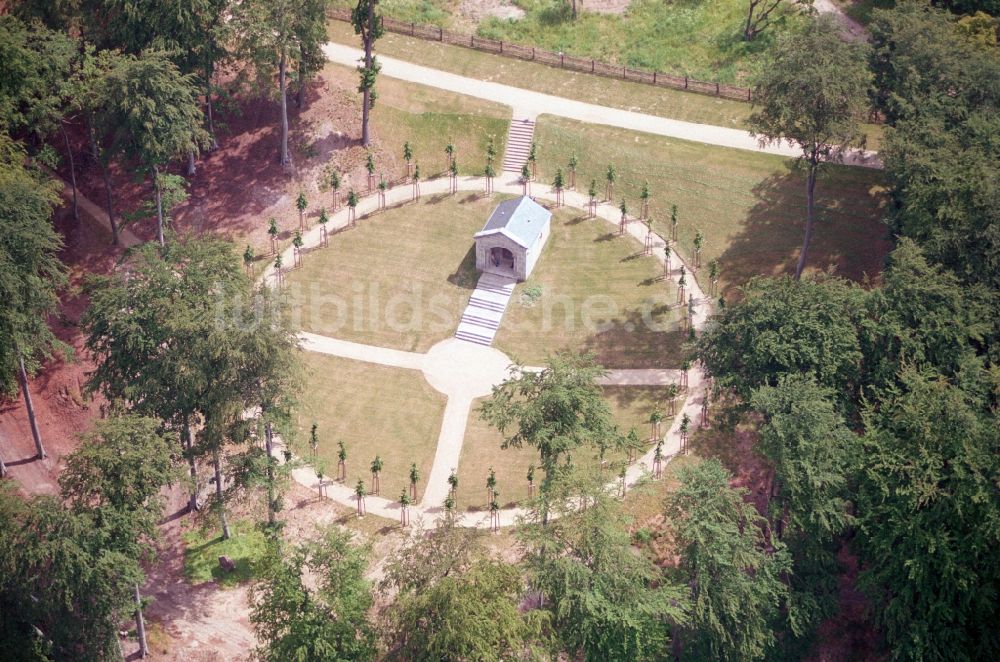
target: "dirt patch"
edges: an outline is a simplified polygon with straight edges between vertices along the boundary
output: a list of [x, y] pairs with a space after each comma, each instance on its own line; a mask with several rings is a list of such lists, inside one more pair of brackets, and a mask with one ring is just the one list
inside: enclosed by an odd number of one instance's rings
[[623, 14], [628, 8], [632, 0], [579, 0], [579, 10], [584, 11], [608, 14]]
[[518, 20], [525, 17], [525, 11], [507, 0], [463, 0], [459, 6], [459, 12], [463, 20], [472, 24], [476, 24], [485, 19], [491, 17], [502, 19]]

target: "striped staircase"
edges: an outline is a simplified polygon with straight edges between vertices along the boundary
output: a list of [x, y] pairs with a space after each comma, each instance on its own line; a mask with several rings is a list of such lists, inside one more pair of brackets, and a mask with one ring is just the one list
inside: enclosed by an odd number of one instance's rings
[[507, 140], [506, 151], [503, 163], [503, 171], [520, 173], [528, 158], [533, 137], [535, 121], [525, 118], [520, 119], [515, 118], [511, 121]]
[[488, 273], [482, 273], [454, 336], [464, 341], [485, 346], [491, 346], [516, 283], [514, 279]]

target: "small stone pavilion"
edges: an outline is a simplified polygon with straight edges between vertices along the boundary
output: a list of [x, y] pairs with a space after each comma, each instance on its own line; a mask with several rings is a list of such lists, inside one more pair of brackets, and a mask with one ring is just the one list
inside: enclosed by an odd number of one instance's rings
[[549, 236], [551, 213], [529, 197], [523, 196], [501, 202], [494, 210], [480, 232], [474, 235], [476, 247], [476, 267], [480, 271], [523, 281], [529, 276]]

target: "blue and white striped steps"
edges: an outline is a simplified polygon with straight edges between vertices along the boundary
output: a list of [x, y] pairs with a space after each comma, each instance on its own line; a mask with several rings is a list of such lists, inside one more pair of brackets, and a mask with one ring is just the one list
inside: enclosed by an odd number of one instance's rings
[[492, 274], [484, 273], [480, 278], [455, 333], [455, 337], [466, 342], [487, 346], [491, 346], [517, 281]]

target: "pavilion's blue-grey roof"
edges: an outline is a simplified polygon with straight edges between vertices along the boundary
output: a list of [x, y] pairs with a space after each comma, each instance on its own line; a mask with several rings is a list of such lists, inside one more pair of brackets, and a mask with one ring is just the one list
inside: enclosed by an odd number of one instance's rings
[[494, 210], [480, 232], [475, 235], [476, 238], [499, 233], [503, 234], [524, 248], [528, 248], [532, 246], [551, 218], [550, 212], [527, 196], [522, 196], [501, 202]]

